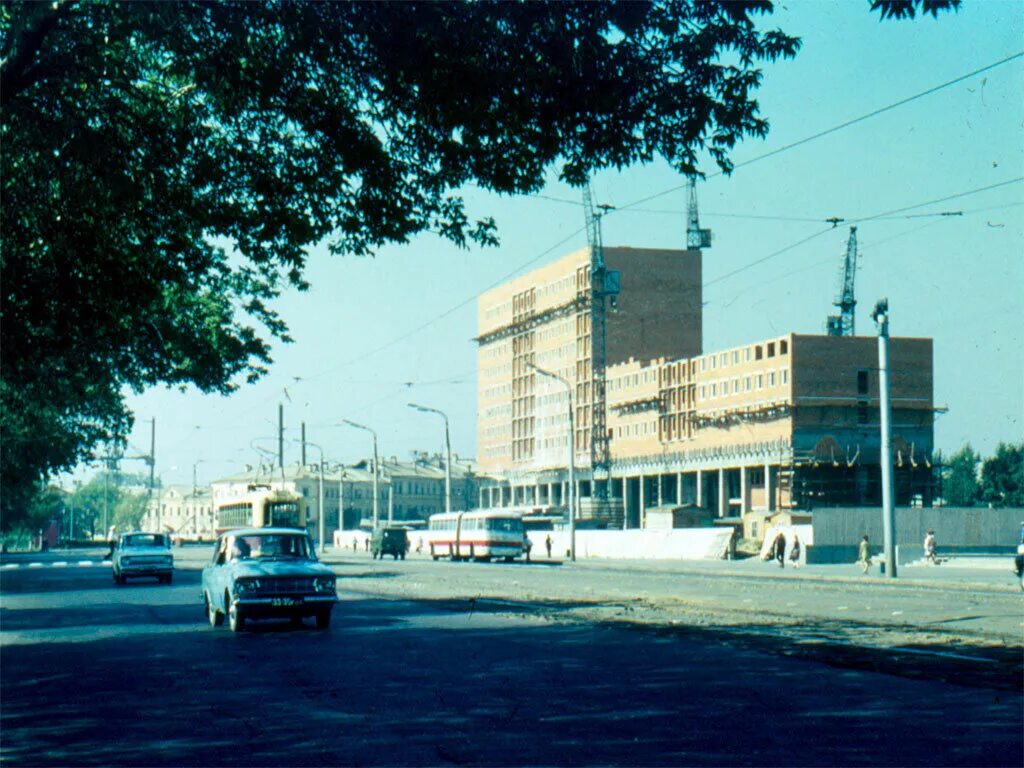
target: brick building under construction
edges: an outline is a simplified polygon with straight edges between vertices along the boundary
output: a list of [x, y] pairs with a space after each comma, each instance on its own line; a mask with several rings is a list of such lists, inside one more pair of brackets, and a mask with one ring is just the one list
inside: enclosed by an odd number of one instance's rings
[[[755, 520], [779, 510], [809, 510], [817, 506], [880, 504], [878, 368], [876, 337], [787, 334], [708, 354], [702, 350], [701, 250], [661, 250], [605, 247], [603, 265], [617, 273], [618, 292], [604, 315], [606, 342], [604, 377], [594, 375], [595, 340], [591, 249], [582, 249], [482, 294], [478, 302], [478, 451], [481, 471], [499, 481], [482, 489], [480, 504], [564, 515], [567, 498], [570, 387], [572, 391], [576, 479], [581, 517], [600, 527], [645, 527], [647, 508], [687, 504], [720, 518]], [[934, 409], [932, 339], [891, 338], [889, 348], [896, 504], [931, 504]], [[594, 440], [595, 423], [606, 437]]]

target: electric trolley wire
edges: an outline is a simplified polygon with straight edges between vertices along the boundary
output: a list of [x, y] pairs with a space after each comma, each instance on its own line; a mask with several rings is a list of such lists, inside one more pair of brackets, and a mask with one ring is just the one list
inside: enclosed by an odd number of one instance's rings
[[[895, 109], [1015, 60], [1024, 57], [1024, 51], [1020, 51], [997, 61], [915, 94], [791, 143], [733, 165], [733, 170], [751, 165], [762, 160], [775, 156]], [[685, 188], [690, 182], [686, 183], [634, 201], [625, 205], [615, 207], [617, 211], [631, 208]], [[706, 179], [724, 175], [724, 171], [720, 170], [705, 176]]]
[[[791, 143], [733, 165], [734, 170], [780, 154], [885, 113], [1020, 58], [1024, 57], [1024, 50], [910, 96]], [[584, 226], [520, 265], [504, 276], [446, 311], [379, 346], [346, 361], [340, 367], [352, 365], [393, 347], [475, 301], [480, 293], [496, 287], [545, 257], [565, 243], [586, 230]], [[716, 283], [800, 246], [832, 230], [833, 226], [812, 235], [705, 284], [710, 285]], [[687, 187], [689, 182], [617, 207], [609, 213], [631, 209], [642, 204]], [[867, 221], [974, 193], [972, 191], [875, 215], [853, 221]], [[532, 196], [555, 202], [577, 205], [583, 204], [539, 193]], [[705, 176], [709, 179], [723, 174], [723, 170]], [[994, 188], [1002, 184], [998, 184], [987, 188]], [[1014, 183], [1015, 179], [1003, 184]], [[329, 371], [317, 375], [325, 375]]]

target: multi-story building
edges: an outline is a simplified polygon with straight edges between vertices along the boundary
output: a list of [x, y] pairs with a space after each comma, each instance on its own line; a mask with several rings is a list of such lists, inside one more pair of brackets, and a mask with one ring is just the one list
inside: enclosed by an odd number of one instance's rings
[[178, 485], [156, 488], [151, 497], [140, 525], [145, 530], [169, 532], [187, 538], [213, 538], [213, 502], [209, 488]]
[[[479, 442], [481, 467], [502, 480], [483, 490], [481, 504], [549, 510], [566, 506], [568, 455], [568, 388], [536, 372], [527, 362], [556, 374], [570, 384], [574, 399], [576, 464], [581, 516], [606, 526], [643, 527], [647, 508], [662, 504], [690, 504], [724, 518], [828, 504], [862, 504], [879, 500], [879, 401], [876, 338], [791, 334], [708, 354], [701, 353], [700, 251], [639, 251], [605, 248], [606, 262], [623, 272], [617, 306], [607, 312], [608, 346], [605, 391], [610, 477], [594, 476], [588, 441], [591, 340], [576, 330], [589, 327], [588, 294], [564, 311], [570, 288], [583, 282], [590, 250], [580, 251], [480, 296]], [[931, 339], [890, 339], [891, 389], [898, 503], [930, 503], [934, 411]]]

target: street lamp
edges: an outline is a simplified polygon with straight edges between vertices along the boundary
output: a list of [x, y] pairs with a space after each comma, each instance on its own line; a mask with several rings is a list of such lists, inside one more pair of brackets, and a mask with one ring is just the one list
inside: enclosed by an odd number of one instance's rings
[[320, 459], [318, 465], [319, 470], [318, 477], [318, 526], [319, 548], [321, 554], [325, 553], [325, 537], [326, 533], [324, 503], [324, 456], [322, 447], [315, 443], [306, 441], [305, 445], [319, 450]]
[[409, 407], [422, 412], [438, 414], [444, 419], [445, 429], [446, 462], [445, 469], [445, 509], [446, 513], [451, 513], [452, 509], [451, 502], [451, 455], [449, 425], [448, 419], [445, 413], [437, 409], [412, 403], [408, 403]]
[[891, 413], [888, 352], [889, 326], [889, 311], [887, 298], [877, 302], [871, 317], [876, 323], [878, 334], [880, 428], [880, 465], [882, 489], [884, 557], [887, 565], [886, 577], [894, 580], [897, 576], [897, 564], [895, 554], [895, 533], [892, 483]]
[[372, 523], [375, 530], [378, 526], [378, 508], [379, 502], [378, 479], [378, 445], [376, 432], [372, 429], [364, 425], [356, 423], [347, 419], [343, 419], [343, 423], [353, 427], [359, 429], [369, 432], [373, 438], [373, 465], [372, 488], [373, 492]]
[[572, 391], [572, 385], [565, 378], [530, 363], [526, 363], [527, 367], [538, 374], [561, 383], [566, 387], [568, 402], [568, 509], [570, 540], [570, 558], [574, 563], [576, 559], [575, 528], [576, 507], [575, 502], [575, 455], [574, 422]]

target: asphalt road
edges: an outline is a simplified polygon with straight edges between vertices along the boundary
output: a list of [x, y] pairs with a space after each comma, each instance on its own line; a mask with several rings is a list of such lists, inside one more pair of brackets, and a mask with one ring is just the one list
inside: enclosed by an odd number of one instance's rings
[[[367, 557], [334, 558], [342, 600], [328, 632], [268, 622], [238, 636], [204, 623], [197, 568], [205, 552], [185, 551], [173, 587], [143, 581], [115, 588], [107, 568], [52, 554], [37, 567], [0, 568], [0, 760], [7, 765], [1002, 765], [1024, 764], [1024, 710], [1019, 673], [1021, 597], [1006, 591], [964, 596], [965, 590], [837, 584], [732, 574], [634, 573], [622, 567], [372, 561]], [[951, 635], [942, 625], [925, 627], [939, 609], [960, 617]], [[775, 614], [765, 608], [766, 596], [774, 596]]]

